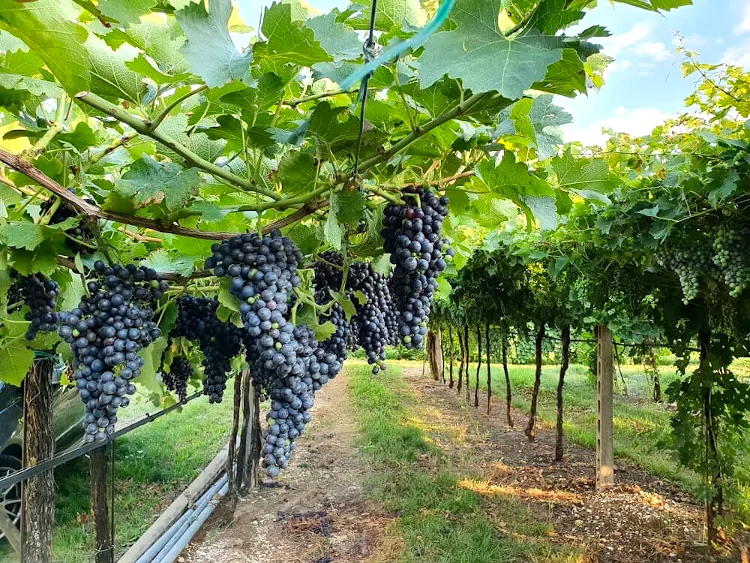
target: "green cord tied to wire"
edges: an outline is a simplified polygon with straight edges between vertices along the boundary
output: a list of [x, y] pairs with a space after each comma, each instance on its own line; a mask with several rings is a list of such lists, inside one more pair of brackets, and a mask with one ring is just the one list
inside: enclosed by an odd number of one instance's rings
[[[416, 34], [410, 38], [387, 49], [374, 59], [367, 62], [343, 80], [340, 84], [341, 88], [345, 90], [351, 89], [355, 84], [360, 83], [371, 75], [377, 68], [391, 60], [400, 56], [409, 50], [419, 46], [430, 36], [438, 30], [447, 19], [449, 15], [456, 3], [456, 0], [445, 0], [439, 8], [434, 18]], [[375, 13], [375, 2], [373, 2], [373, 13]], [[375, 21], [373, 17], [371, 24]], [[360, 97], [363, 95], [360, 90]]]

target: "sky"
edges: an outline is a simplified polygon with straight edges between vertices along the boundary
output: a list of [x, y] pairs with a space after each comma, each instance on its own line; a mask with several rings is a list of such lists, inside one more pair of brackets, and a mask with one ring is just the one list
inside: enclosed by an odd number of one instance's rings
[[[614, 5], [606, 0], [600, 0], [598, 6], [588, 12], [581, 24], [581, 29], [596, 24], [604, 26], [612, 33], [611, 37], [598, 40], [604, 47], [603, 53], [615, 58], [605, 74], [606, 83], [601, 90], [572, 100], [558, 97], [557, 102], [573, 115], [573, 123], [563, 128], [566, 141], [579, 141], [585, 144], [602, 144], [605, 138], [601, 128], [609, 128], [634, 135], [644, 135], [666, 119], [684, 111], [684, 99], [694, 90], [696, 77], [683, 78], [681, 68], [684, 56], [676, 53], [679, 35], [687, 49], [698, 52], [702, 62], [713, 63], [725, 62], [750, 68], [750, 0], [694, 0], [692, 5], [661, 14], [649, 12], [618, 3]], [[245, 24], [257, 27], [262, 6], [271, 4], [271, 0], [237, 0]], [[322, 11], [337, 7], [343, 8], [349, 4], [346, 0], [307, 0], [310, 5]]]

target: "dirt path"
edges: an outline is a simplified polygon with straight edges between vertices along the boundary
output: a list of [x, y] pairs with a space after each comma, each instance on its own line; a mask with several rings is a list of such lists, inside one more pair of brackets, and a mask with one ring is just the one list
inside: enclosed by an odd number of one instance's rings
[[366, 561], [380, 549], [385, 527], [392, 517], [381, 513], [376, 506], [366, 502], [364, 492], [369, 469], [355, 449], [356, 426], [346, 387], [346, 373], [342, 373], [317, 394], [312, 421], [299, 441], [288, 469], [270, 486], [264, 486], [258, 493], [239, 501], [233, 517], [221, 518], [219, 509], [182, 555], [182, 561], [189, 563], [352, 563]]
[[[494, 397], [492, 416], [486, 416], [486, 392], [480, 392], [480, 407], [475, 410], [473, 389], [470, 405], [466, 402], [464, 390], [459, 397], [456, 391], [441, 383], [423, 378], [419, 368], [406, 368], [404, 372], [405, 379], [421, 404], [429, 409], [426, 418], [440, 420], [440, 426], [436, 428], [440, 447], [449, 454], [457, 465], [474, 474], [481, 472], [482, 478], [468, 484], [483, 495], [510, 495], [527, 503], [539, 520], [550, 522], [556, 533], [551, 540], [583, 547], [593, 563], [634, 563], [663, 561], [702, 563], [710, 560], [701, 541], [703, 534], [702, 508], [675, 485], [661, 480], [622, 459], [616, 460], [616, 486], [601, 492], [595, 490], [595, 452], [573, 444], [566, 444], [564, 463], [554, 463], [554, 428], [540, 424], [535, 443], [529, 444], [523, 430], [528, 418], [525, 413], [514, 411], [515, 429], [507, 428], [503, 397]], [[740, 561], [730, 554], [724, 561]]]

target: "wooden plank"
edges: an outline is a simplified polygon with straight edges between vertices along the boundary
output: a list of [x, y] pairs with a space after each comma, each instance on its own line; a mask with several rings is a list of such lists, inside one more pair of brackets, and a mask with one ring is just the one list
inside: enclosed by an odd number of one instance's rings
[[98, 448], [90, 453], [90, 470], [91, 504], [94, 517], [96, 554], [95, 555], [95, 563], [112, 563], [114, 559], [114, 550], [111, 540], [111, 533], [107, 497], [107, 452], [105, 448]]
[[613, 422], [613, 393], [614, 371], [613, 344], [612, 332], [607, 326], [599, 325], [597, 332], [597, 431], [596, 454], [596, 485], [597, 489], [605, 488], [614, 484]]
[[22, 543], [21, 534], [17, 527], [13, 523], [7, 513], [4, 509], [0, 509], [0, 532], [3, 533], [13, 549], [20, 555], [22, 548]]

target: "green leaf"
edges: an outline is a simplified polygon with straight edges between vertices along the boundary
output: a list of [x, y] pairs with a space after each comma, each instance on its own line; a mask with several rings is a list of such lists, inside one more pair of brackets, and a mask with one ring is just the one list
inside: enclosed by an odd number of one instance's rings
[[314, 31], [315, 37], [325, 51], [336, 61], [358, 59], [362, 54], [362, 41], [355, 30], [337, 21], [340, 14], [337, 8], [328, 13], [308, 20], [305, 24]]
[[158, 271], [167, 271], [175, 272], [184, 276], [188, 276], [192, 273], [196, 263], [202, 257], [186, 255], [162, 248], [148, 254], [147, 258], [141, 263], [145, 266], [153, 268]]
[[26, 91], [35, 96], [39, 96], [45, 98], [58, 98], [64, 91], [55, 83], [18, 74], [6, 73], [0, 69], [0, 88], [11, 90], [21, 90]]
[[207, 12], [203, 2], [196, 4], [190, 4], [175, 14], [178, 21], [188, 39], [181, 51], [190, 64], [193, 72], [202, 78], [209, 87], [220, 86], [232, 80], [245, 81], [249, 76], [253, 54], [251, 50], [240, 54], [235, 47], [228, 30], [228, 23], [232, 10], [231, 0], [208, 0], [209, 11]]
[[22, 41], [38, 55], [68, 93], [73, 94], [90, 89], [91, 78], [88, 53], [84, 46], [89, 35], [86, 29], [74, 21], [80, 11], [71, 0], [36, 0], [32, 2], [19, 2], [15, 0], [0, 0], [0, 26]]
[[148, 14], [155, 5], [156, 0], [99, 0], [98, 7], [102, 14], [117, 21], [122, 24], [138, 22], [141, 15]]
[[142, 385], [148, 390], [155, 393], [161, 393], [161, 388], [158, 382], [157, 373], [160, 368], [162, 355], [167, 346], [167, 338], [159, 338], [139, 353], [144, 361], [140, 376], [138, 377], [137, 382]]
[[94, 34], [90, 34], [84, 45], [87, 55], [90, 72], [90, 89], [102, 96], [129, 100], [139, 104], [148, 90], [141, 77], [126, 66], [126, 62], [134, 59], [139, 54], [131, 45], [123, 45], [117, 51], [113, 50], [101, 39]]
[[279, 164], [277, 174], [285, 193], [292, 195], [311, 190], [316, 182], [317, 170], [315, 159], [313, 153], [293, 150], [286, 153], [282, 158]]
[[389, 275], [391, 270], [390, 254], [382, 254], [372, 261], [372, 267], [375, 272], [385, 276]]
[[180, 166], [170, 162], [160, 163], [149, 156], [145, 155], [132, 164], [129, 169], [115, 184], [115, 190], [121, 197], [131, 197], [135, 207], [142, 207], [153, 204], [159, 204], [163, 202], [168, 210], [172, 211], [182, 208], [191, 197], [197, 193], [197, 189], [201, 182], [197, 169], [192, 168], [184, 169]]
[[325, 321], [327, 322], [313, 326], [313, 330], [315, 338], [318, 342], [322, 342], [326, 340], [332, 336], [336, 331], [336, 327], [333, 322], [329, 321]]
[[23, 334], [13, 336], [5, 336], [0, 339], [0, 364], [3, 368], [0, 372], [0, 379], [6, 383], [19, 387], [33, 364], [34, 358], [34, 352], [27, 347], [27, 343]]
[[564, 154], [551, 160], [551, 166], [557, 178], [557, 184], [560, 188], [578, 193], [586, 192], [609, 193], [622, 183], [615, 175], [610, 173], [609, 167], [605, 161], [600, 159], [590, 160], [582, 158], [575, 158], [570, 151], [566, 150]]
[[16, 248], [23, 248], [29, 250], [33, 250], [39, 246], [47, 237], [47, 233], [44, 227], [35, 224], [27, 221], [22, 222], [16, 222], [0, 226], [0, 239], [7, 245]]
[[[426, 22], [426, 15], [420, 4], [419, 0], [378, 0], [376, 15], [376, 29], [387, 32], [392, 32], [400, 30], [406, 26], [411, 27], [422, 27]], [[354, 3], [361, 7], [361, 12], [348, 22], [358, 29], [366, 29], [369, 25], [372, 4], [372, 0], [362, 0]]]
[[218, 296], [219, 303], [234, 312], [240, 312], [240, 302], [238, 298], [231, 293], [231, 279], [228, 277], [223, 277], [220, 282]]
[[332, 297], [341, 307], [348, 322], [356, 313], [356, 308], [354, 304], [347, 296], [340, 292], [332, 290], [329, 290], [329, 292]]
[[521, 98], [526, 90], [536, 82], [543, 79], [549, 66], [562, 58], [561, 38], [541, 35], [538, 31], [532, 30], [512, 38], [505, 37], [498, 27], [498, 16], [502, 0], [462, 0], [455, 7], [451, 15], [457, 25], [456, 29], [437, 33], [431, 36], [425, 44], [423, 54], [420, 58], [420, 83], [423, 88], [432, 85], [445, 75], [462, 81], [464, 88], [469, 89], [474, 93], [496, 91], [504, 97], [511, 99]]
[[305, 66], [309, 67], [318, 62], [330, 61], [332, 59], [316, 39], [313, 30], [305, 26], [302, 22], [293, 20], [290, 5], [283, 3], [274, 3], [266, 10], [261, 28], [264, 35], [267, 39], [267, 43], [255, 43], [254, 50], [263, 71], [270, 71], [282, 76], [288, 72], [287, 66], [294, 68]]
[[558, 226], [559, 220], [559, 216], [557, 212], [557, 201], [555, 197], [545, 196], [526, 196], [522, 200], [530, 210], [534, 217], [539, 223], [541, 230], [553, 230]]
[[352, 226], [358, 225], [363, 216], [366, 201], [363, 194], [358, 190], [345, 190], [337, 193], [338, 201], [338, 207], [336, 215], [338, 220], [342, 223]]
[[542, 0], [526, 26], [535, 28], [548, 35], [554, 35], [557, 31], [564, 29], [583, 18], [584, 14], [582, 10], [568, 9], [569, 0]]
[[368, 300], [366, 294], [363, 292], [359, 290], [356, 291], [351, 295], [357, 300], [360, 305], [362, 305], [366, 304]]
[[337, 216], [339, 208], [339, 195], [332, 192], [329, 199], [330, 204], [328, 216], [324, 226], [324, 234], [326, 242], [332, 247], [337, 250], [341, 250], [344, 232], [341, 225], [337, 219]]
[[21, 194], [4, 184], [0, 184], [0, 219], [4, 219], [8, 217], [7, 208], [19, 204], [22, 200]]

